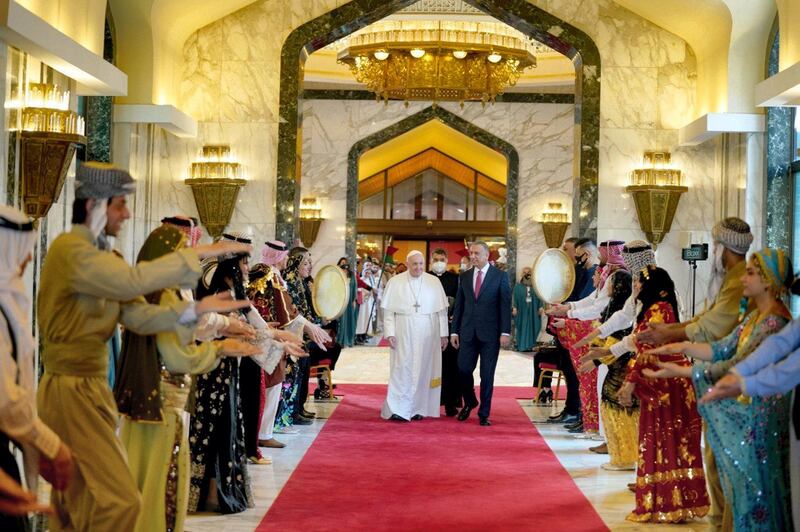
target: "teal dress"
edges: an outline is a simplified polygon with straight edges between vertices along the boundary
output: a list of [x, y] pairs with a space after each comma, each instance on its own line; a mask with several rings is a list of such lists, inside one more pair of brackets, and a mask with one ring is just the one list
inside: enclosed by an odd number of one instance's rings
[[530, 351], [534, 347], [536, 339], [539, 334], [541, 325], [539, 315], [539, 311], [540, 303], [532, 287], [517, 283], [514, 288], [513, 299], [513, 306], [517, 309], [517, 313], [514, 319], [515, 325], [516, 347], [517, 351]]
[[349, 274], [350, 290], [350, 297], [347, 307], [339, 320], [337, 335], [337, 342], [344, 347], [349, 347], [354, 345], [355, 334], [356, 330], [358, 310], [358, 305], [356, 305], [357, 289], [357, 285], [355, 276]]
[[[792, 530], [789, 487], [789, 442], [790, 394], [759, 398], [726, 399], [708, 404], [698, 404], [698, 409], [707, 424], [707, 440], [715, 456], [725, 498], [732, 506], [735, 531]], [[697, 398], [701, 398], [728, 369], [751, 354], [766, 337], [779, 331], [790, 320], [788, 315], [771, 314], [757, 322], [757, 312], [752, 312], [732, 333], [712, 345], [713, 357], [711, 362], [695, 362], [692, 378]]]

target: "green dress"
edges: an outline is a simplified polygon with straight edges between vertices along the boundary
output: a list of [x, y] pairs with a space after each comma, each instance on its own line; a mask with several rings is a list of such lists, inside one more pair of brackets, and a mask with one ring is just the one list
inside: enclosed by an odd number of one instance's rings
[[[741, 401], [733, 398], [706, 404], [698, 404], [698, 410], [707, 424], [707, 440], [714, 453], [725, 497], [732, 507], [735, 531], [788, 530], [792, 529], [789, 488], [789, 456], [790, 394], [748, 398]], [[728, 369], [751, 354], [766, 337], [779, 331], [790, 319], [789, 315], [770, 314], [757, 321], [757, 312], [751, 312], [743, 322], [726, 337], [712, 344], [713, 359], [710, 363], [698, 362], [694, 364], [692, 380], [698, 399], [707, 393], [716, 379], [724, 375]]]
[[541, 325], [539, 315], [539, 311], [540, 303], [532, 287], [517, 283], [514, 288], [513, 299], [513, 306], [517, 311], [514, 320], [515, 324], [516, 344], [517, 351], [531, 351], [539, 334]]
[[357, 285], [355, 276], [351, 274], [349, 276], [350, 290], [350, 295], [348, 305], [339, 320], [336, 341], [344, 347], [350, 347], [354, 345], [355, 334], [358, 314], [358, 305], [356, 304], [357, 290]]

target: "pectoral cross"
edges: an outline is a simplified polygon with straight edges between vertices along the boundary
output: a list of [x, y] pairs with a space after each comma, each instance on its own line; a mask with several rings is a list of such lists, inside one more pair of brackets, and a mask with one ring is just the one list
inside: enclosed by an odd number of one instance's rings
[[418, 311], [421, 306], [420, 304], [415, 302], [413, 306], [415, 308], [415, 312], [419, 312]]

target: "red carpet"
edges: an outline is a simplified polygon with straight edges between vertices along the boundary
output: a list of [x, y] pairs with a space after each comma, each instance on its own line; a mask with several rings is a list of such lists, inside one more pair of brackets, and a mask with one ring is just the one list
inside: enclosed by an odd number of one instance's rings
[[607, 530], [606, 526], [563, 468], [516, 401], [519, 388], [496, 388], [492, 408], [493, 427], [479, 427], [475, 413], [466, 423], [450, 418], [428, 419], [407, 424], [380, 420], [379, 412], [385, 393], [385, 385], [342, 385], [345, 397], [316, 439], [260, 524], [258, 530], [296, 530], [309, 531], [338, 530], [532, 530], [541, 529], [583, 531]]

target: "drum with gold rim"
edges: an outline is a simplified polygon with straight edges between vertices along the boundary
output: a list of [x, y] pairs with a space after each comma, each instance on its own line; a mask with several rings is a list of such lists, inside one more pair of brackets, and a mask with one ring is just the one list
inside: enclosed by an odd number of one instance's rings
[[571, 293], [575, 284], [575, 264], [563, 250], [551, 248], [542, 253], [534, 263], [531, 276], [533, 287], [540, 299], [545, 302], [551, 304], [562, 303]]
[[314, 309], [319, 316], [325, 320], [331, 321], [339, 318], [344, 312], [350, 299], [350, 283], [344, 271], [336, 265], [329, 265], [322, 268], [314, 277], [312, 297]]

